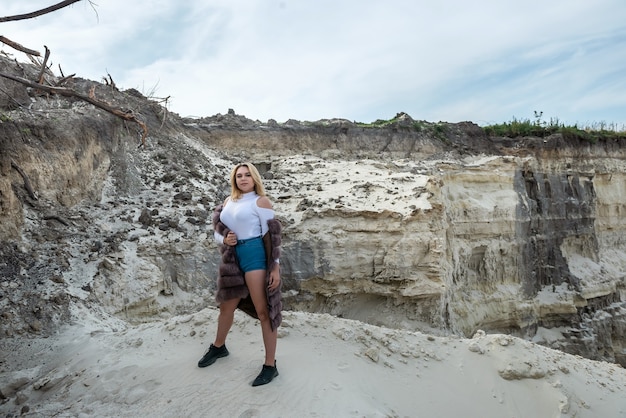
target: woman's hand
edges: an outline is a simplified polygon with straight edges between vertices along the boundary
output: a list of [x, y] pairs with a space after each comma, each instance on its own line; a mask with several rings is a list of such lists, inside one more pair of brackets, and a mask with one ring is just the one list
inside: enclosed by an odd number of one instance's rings
[[237, 237], [235, 233], [231, 231], [229, 231], [225, 238], [223, 242], [225, 245], [234, 246], [237, 244]]
[[269, 275], [268, 286], [268, 290], [273, 291], [279, 288], [281, 283], [281, 281], [279, 269], [279, 264], [276, 264], [274, 268], [270, 273]]

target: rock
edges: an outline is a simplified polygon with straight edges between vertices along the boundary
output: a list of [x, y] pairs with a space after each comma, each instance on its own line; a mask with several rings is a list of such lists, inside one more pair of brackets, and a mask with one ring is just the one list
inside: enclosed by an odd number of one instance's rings
[[192, 199], [192, 194], [189, 192], [182, 192], [175, 194], [173, 198], [176, 201], [191, 201]]
[[142, 224], [145, 227], [151, 226], [153, 222], [151, 214], [149, 210], [147, 209], [143, 209], [138, 219], [138, 222]]
[[7, 399], [13, 397], [17, 392], [30, 383], [30, 379], [26, 377], [20, 377], [8, 382], [3, 382], [3, 386], [0, 389], [0, 399]]

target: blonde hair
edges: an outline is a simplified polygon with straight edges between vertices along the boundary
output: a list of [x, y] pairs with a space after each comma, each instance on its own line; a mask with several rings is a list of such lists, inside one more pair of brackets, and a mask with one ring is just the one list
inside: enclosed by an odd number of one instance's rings
[[230, 177], [231, 187], [231, 200], [237, 200], [241, 198], [243, 194], [241, 190], [237, 187], [236, 180], [236, 174], [238, 169], [242, 167], [247, 167], [250, 173], [254, 183], [254, 191], [260, 196], [266, 196], [266, 194], [262, 181], [260, 174], [257, 169], [254, 165], [248, 162], [238, 164], [232, 169]]

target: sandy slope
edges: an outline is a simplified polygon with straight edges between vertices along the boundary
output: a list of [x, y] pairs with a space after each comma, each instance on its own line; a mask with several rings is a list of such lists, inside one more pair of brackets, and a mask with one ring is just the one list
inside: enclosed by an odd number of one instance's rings
[[377, 327], [324, 315], [286, 311], [279, 338], [278, 363], [280, 374], [270, 385], [254, 388], [249, 385], [260, 369], [263, 359], [260, 329], [257, 322], [238, 312], [228, 343], [231, 355], [204, 369], [197, 368], [196, 363], [212, 340], [217, 313], [212, 307], [195, 314], [172, 318], [167, 321], [131, 326], [117, 320], [97, 318], [87, 311], [77, 312], [78, 322], [54, 338], [33, 340], [25, 353], [23, 347], [19, 354], [10, 350], [11, 339], [2, 341], [5, 360], [0, 377], [0, 388], [8, 398], [0, 407], [1, 415], [19, 414], [23, 407], [29, 416], [164, 417], [501, 417], [626, 417], [626, 370], [612, 364], [595, 362], [569, 355], [505, 335], [478, 335], [471, 339], [447, 338]]

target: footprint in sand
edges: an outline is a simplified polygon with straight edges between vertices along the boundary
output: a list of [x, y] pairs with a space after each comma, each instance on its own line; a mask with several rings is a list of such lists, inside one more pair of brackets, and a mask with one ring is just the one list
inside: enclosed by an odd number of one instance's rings
[[238, 418], [249, 418], [260, 417], [261, 415], [259, 410], [255, 409], [249, 409], [240, 414]]
[[350, 365], [346, 362], [342, 362], [338, 364], [338, 370], [344, 372], [342, 371], [347, 371], [350, 367]]

